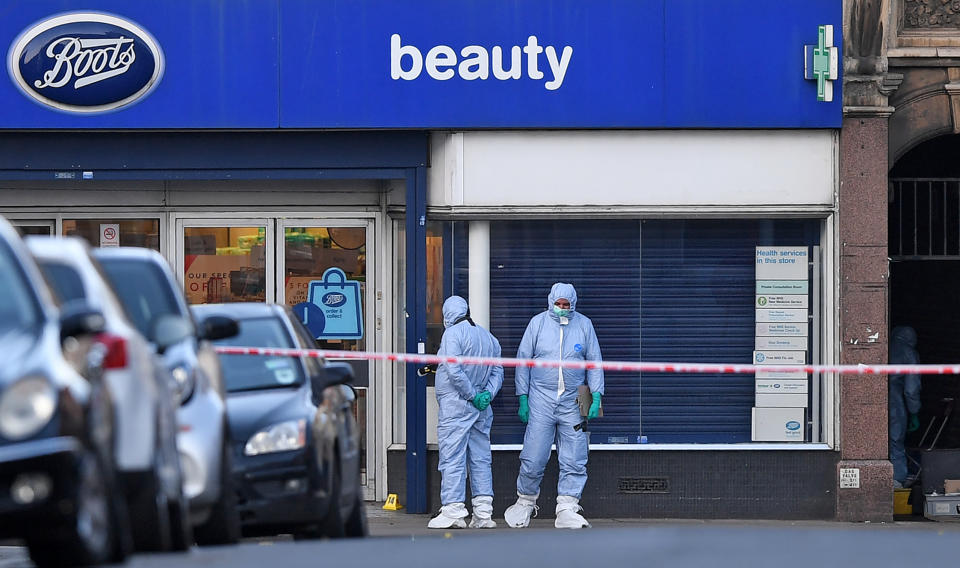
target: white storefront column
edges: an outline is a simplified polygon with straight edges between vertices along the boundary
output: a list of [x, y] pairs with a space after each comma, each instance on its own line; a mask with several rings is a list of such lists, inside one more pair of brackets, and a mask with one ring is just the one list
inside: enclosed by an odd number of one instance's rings
[[469, 242], [469, 256], [468, 289], [470, 310], [472, 318], [476, 323], [489, 329], [490, 313], [490, 221], [470, 221], [469, 226], [468, 238]]

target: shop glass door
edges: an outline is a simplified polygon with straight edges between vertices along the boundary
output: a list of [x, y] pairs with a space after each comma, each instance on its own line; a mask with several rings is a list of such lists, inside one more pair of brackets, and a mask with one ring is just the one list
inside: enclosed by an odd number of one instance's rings
[[177, 224], [178, 241], [176, 265], [183, 281], [185, 294], [189, 303], [193, 304], [272, 301], [274, 294], [274, 262], [273, 221], [264, 219], [178, 219]]
[[[291, 307], [314, 337], [318, 348], [331, 350], [366, 351], [373, 343], [367, 340], [375, 324], [370, 321], [372, 313], [370, 278], [372, 271], [368, 261], [371, 257], [368, 245], [372, 240], [372, 223], [365, 220], [341, 219], [328, 221], [284, 219], [277, 226], [278, 301]], [[369, 409], [373, 408], [368, 396], [374, 365], [372, 361], [347, 361], [353, 366], [355, 379], [353, 385], [357, 397], [355, 413], [361, 440], [361, 481], [366, 487], [367, 498], [374, 498], [374, 485], [368, 475], [375, 456], [374, 448], [366, 442], [375, 438], [374, 422], [367, 419]]]

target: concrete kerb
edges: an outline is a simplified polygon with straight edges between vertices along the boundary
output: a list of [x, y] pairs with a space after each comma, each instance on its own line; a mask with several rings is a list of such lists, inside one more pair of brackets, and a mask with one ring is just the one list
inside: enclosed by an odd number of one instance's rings
[[[826, 520], [795, 520], [683, 519], [587, 518], [594, 529], [616, 528], [685, 527], [739, 527], [789, 529], [803, 530], [814, 529], [849, 530], [903, 530], [932, 532], [940, 534], [947, 533], [960, 535], [960, 522], [934, 522], [923, 519], [882, 523], [857, 523]], [[503, 511], [494, 511], [494, 517], [498, 527], [494, 529], [428, 529], [427, 524], [433, 514], [409, 514], [405, 510], [387, 511], [382, 509], [382, 503], [370, 503], [366, 506], [371, 537], [432, 536], [447, 538], [451, 536], [479, 536], [489, 533], [521, 530], [508, 528], [502, 516]], [[556, 530], [552, 518], [534, 519], [526, 530]]]

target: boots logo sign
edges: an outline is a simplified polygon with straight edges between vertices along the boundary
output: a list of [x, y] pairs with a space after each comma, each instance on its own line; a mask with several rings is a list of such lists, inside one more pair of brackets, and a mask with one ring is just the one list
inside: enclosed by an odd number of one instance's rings
[[7, 65], [10, 77], [26, 96], [39, 103], [60, 111], [77, 114], [91, 114], [113, 111], [133, 104], [147, 96], [158, 84], [164, 72], [164, 57], [160, 46], [150, 33], [131, 21], [113, 15], [90, 12], [75, 12], [55, 16], [35, 24], [21, 33], [13, 42], [8, 52]]

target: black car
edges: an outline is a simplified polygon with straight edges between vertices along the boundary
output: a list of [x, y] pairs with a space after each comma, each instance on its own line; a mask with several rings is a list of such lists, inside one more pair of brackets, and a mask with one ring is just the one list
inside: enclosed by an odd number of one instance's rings
[[31, 558], [39, 565], [81, 565], [123, 560], [131, 545], [125, 506], [117, 488], [112, 450], [114, 437], [113, 402], [102, 371], [107, 350], [95, 337], [105, 329], [104, 317], [81, 303], [58, 306], [35, 264], [12, 227], [0, 217], [0, 333], [0, 457], [0, 538], [25, 538]]
[[[348, 383], [352, 380], [351, 367], [343, 363], [326, 363], [320, 359], [303, 357], [222, 354], [221, 358], [227, 392], [227, 412], [234, 448], [234, 483], [238, 493], [238, 505], [245, 535], [291, 533], [296, 537], [358, 537], [367, 535], [367, 524], [361, 485], [359, 434], [353, 413], [354, 393]], [[314, 344], [310, 334], [289, 308], [278, 305], [250, 303], [193, 306], [198, 321], [215, 316], [233, 318], [238, 322], [239, 332], [236, 336], [214, 342], [221, 346], [313, 348]]]

